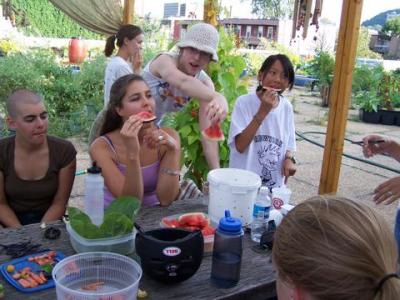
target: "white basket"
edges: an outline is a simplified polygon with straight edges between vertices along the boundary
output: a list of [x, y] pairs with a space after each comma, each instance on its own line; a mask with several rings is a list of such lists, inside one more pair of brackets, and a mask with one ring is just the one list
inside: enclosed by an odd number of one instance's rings
[[228, 168], [222, 168], [220, 169], [215, 169], [209, 172], [207, 178], [209, 185], [209, 199], [208, 213], [212, 222], [218, 224], [221, 217], [223, 217], [226, 209], [230, 210], [232, 216], [241, 219], [243, 227], [249, 225], [252, 221], [252, 217], [254, 202], [255, 202], [258, 190], [261, 185], [261, 179], [256, 173], [242, 169]]
[[[66, 258], [60, 261], [53, 269], [52, 274], [56, 287], [57, 299], [62, 300], [66, 299], [73, 300], [116, 299], [133, 300], [137, 299], [138, 285], [142, 275], [142, 270], [139, 264], [131, 258], [119, 254], [104, 252], [89, 252], [87, 253], [77, 254]], [[85, 290], [84, 287], [97, 282], [102, 282], [95, 290]]]

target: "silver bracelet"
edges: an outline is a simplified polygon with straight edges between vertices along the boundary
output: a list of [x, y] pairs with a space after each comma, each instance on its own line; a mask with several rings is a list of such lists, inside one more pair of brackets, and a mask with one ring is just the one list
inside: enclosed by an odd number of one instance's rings
[[167, 168], [161, 168], [161, 171], [169, 175], [176, 176], [180, 176], [180, 171], [174, 170]]

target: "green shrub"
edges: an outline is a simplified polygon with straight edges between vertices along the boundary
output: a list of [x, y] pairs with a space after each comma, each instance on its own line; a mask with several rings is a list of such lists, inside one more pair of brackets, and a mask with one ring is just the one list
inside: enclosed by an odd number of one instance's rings
[[352, 92], [355, 104], [357, 104], [359, 108], [369, 112], [376, 111], [380, 108], [383, 108], [389, 110], [400, 107], [400, 77], [395, 71], [389, 72], [385, 72], [382, 66], [377, 66], [372, 68], [367, 66], [361, 66], [355, 68], [353, 75]]
[[10, 39], [1, 39], [0, 42], [0, 53], [2, 53], [4, 55], [8, 55], [12, 54], [17, 53], [19, 52], [21, 47], [14, 41]]
[[364, 65], [355, 68], [353, 72], [352, 91], [355, 95], [356, 94], [361, 91], [365, 91], [378, 90], [379, 84], [382, 79], [384, 70], [382, 66], [377, 66], [372, 68], [366, 65]]
[[61, 38], [81, 37], [88, 39], [103, 39], [102, 35], [95, 33], [83, 28], [77, 23], [57, 8], [52, 5], [48, 0], [12, 0], [12, 7], [15, 12], [17, 27], [23, 30], [26, 34], [36, 36], [41, 36]]
[[11, 92], [19, 88], [26, 88], [38, 92], [43, 95], [49, 115], [49, 132], [62, 137], [66, 137], [78, 134], [82, 134], [87, 136], [90, 125], [96, 114], [103, 107], [103, 82], [105, 63], [105, 59], [102, 55], [90, 62], [84, 63], [81, 67], [81, 73], [72, 74], [70, 66], [61, 66], [57, 64], [53, 52], [43, 51], [31, 51], [24, 54], [17, 54], [8, 56], [0, 59], [0, 102], [4, 116], [5, 112], [5, 103], [6, 99]]
[[263, 62], [264, 62], [267, 57], [267, 55], [265, 55], [258, 53], [246, 53], [244, 56], [246, 62], [248, 74], [250, 76], [257, 76], [258, 72], [261, 67]]
[[332, 83], [335, 64], [335, 60], [333, 56], [327, 52], [323, 51], [319, 51], [315, 56], [309, 63], [305, 69], [307, 73], [318, 79], [318, 83], [320, 87], [329, 85]]

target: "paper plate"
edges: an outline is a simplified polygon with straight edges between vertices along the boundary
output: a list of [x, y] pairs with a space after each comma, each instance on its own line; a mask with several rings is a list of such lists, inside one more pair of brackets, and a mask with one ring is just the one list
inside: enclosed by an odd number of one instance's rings
[[[15, 273], [21, 270], [26, 267], [30, 268], [33, 273], [38, 273], [43, 269], [40, 265], [35, 262], [28, 261], [29, 258], [41, 255], [50, 252], [50, 250], [46, 251], [40, 252], [32, 254], [19, 258], [9, 261], [0, 265], [0, 271], [4, 278], [13, 286], [18, 290], [25, 293], [30, 293], [50, 288], [54, 287], [54, 282], [52, 278], [49, 278], [46, 283], [38, 285], [37, 287], [31, 288], [25, 288], [19, 284], [17, 280], [12, 277]], [[57, 263], [63, 259], [66, 256], [60, 252], [56, 251], [56, 255], [54, 259], [55, 263]], [[12, 265], [16, 268], [13, 272], [7, 272], [7, 266]]]

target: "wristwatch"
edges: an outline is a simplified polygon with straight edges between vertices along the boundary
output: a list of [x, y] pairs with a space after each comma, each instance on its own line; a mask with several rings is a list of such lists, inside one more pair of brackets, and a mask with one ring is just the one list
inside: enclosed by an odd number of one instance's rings
[[292, 164], [297, 164], [297, 160], [296, 160], [295, 156], [285, 156], [285, 160], [288, 159], [292, 161], [294, 163]]

